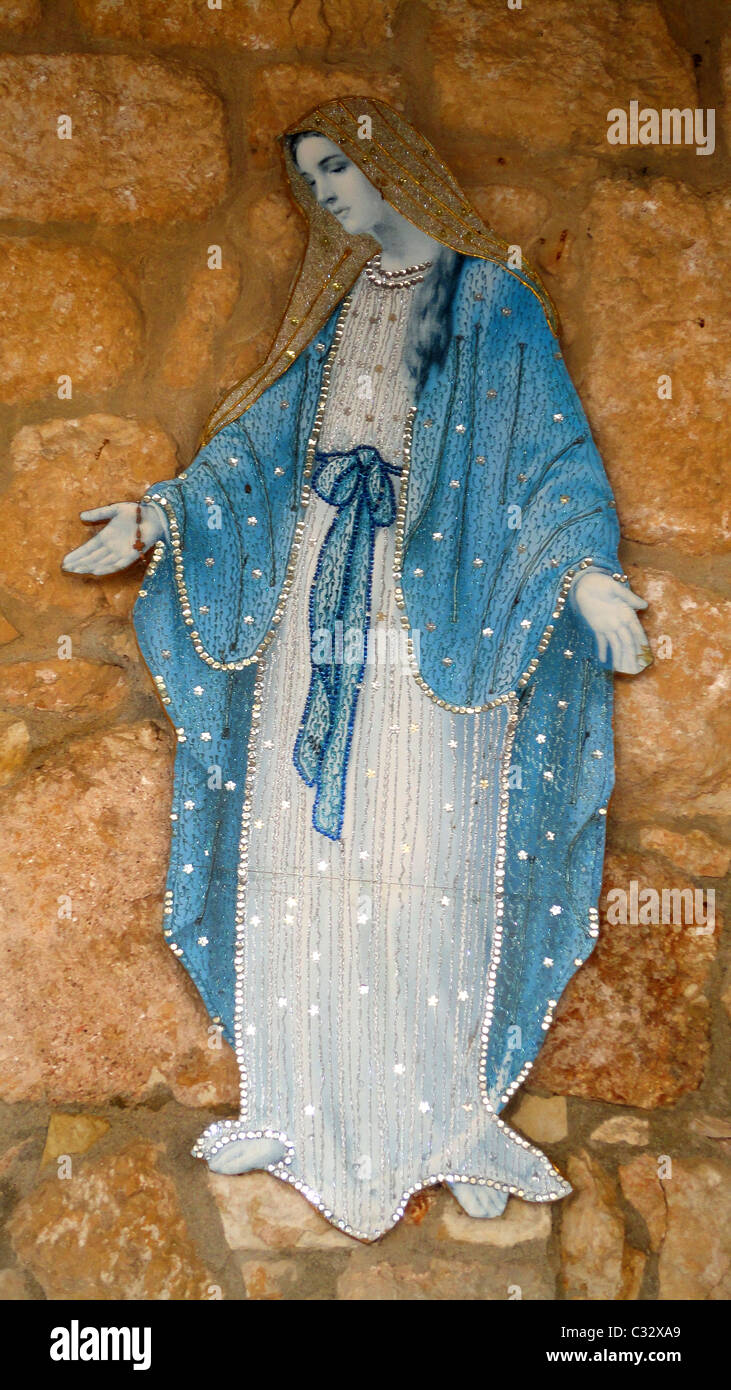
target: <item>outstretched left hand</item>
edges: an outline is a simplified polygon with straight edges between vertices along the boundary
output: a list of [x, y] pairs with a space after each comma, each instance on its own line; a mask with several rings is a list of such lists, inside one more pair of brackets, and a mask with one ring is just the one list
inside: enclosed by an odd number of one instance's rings
[[586, 570], [575, 582], [570, 593], [575, 607], [591, 628], [596, 638], [599, 659], [604, 662], [610, 651], [614, 670], [628, 674], [637, 674], [653, 661], [647, 637], [635, 612], [647, 607], [647, 602], [632, 592], [627, 586], [598, 570]]
[[[137, 503], [124, 502], [81, 512], [79, 517], [86, 523], [106, 522], [104, 529], [66, 555], [62, 562], [62, 569], [69, 573], [105, 575], [128, 568], [140, 558], [140, 552], [135, 547]], [[148, 549], [165, 534], [164, 513], [156, 503], [140, 503], [142, 517], [140, 532], [143, 551]]]

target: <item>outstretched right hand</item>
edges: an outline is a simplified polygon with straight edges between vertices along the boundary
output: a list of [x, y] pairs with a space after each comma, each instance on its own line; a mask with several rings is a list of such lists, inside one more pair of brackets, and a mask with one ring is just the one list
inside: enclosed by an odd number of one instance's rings
[[[125, 502], [79, 513], [83, 522], [90, 523], [107, 521], [107, 525], [89, 540], [65, 556], [62, 562], [62, 569], [71, 573], [104, 575], [127, 568], [140, 558], [140, 552], [135, 549], [137, 504], [133, 502]], [[141, 535], [144, 549], [148, 549], [164, 535], [164, 526], [159, 509], [154, 504], [142, 503]]]

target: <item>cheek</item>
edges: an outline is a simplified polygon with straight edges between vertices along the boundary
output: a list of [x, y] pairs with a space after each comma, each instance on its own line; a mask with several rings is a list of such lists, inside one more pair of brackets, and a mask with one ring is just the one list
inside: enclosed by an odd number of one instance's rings
[[345, 176], [343, 191], [345, 195], [347, 187], [347, 200], [353, 208], [363, 213], [375, 211], [382, 200], [379, 193], [360, 170], [353, 166]]

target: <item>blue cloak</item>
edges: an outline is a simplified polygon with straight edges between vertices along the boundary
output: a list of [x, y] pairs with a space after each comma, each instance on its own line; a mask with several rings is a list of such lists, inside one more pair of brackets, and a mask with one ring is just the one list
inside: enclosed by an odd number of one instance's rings
[[[537, 296], [510, 271], [485, 259], [464, 257], [452, 307], [452, 334], [444, 362], [433, 364], [410, 421], [410, 461], [404, 476], [397, 537], [402, 621], [419, 638], [413, 673], [429, 697], [462, 713], [506, 702], [514, 722], [507, 790], [501, 956], [486, 962], [484, 1085], [497, 1111], [530, 1071], [561, 992], [594, 945], [607, 804], [613, 784], [612, 673], [598, 661], [593, 635], [566, 599], [572, 578], [583, 564], [617, 572], [618, 527], [612, 494], [583, 411]], [[236, 900], [249, 733], [259, 713], [255, 692], [257, 662], [275, 636], [295, 564], [324, 391], [347, 297], [310, 344], [244, 414], [215, 434], [178, 478], [158, 483], [145, 496], [165, 506], [170, 536], [158, 544], [133, 613], [139, 645], [178, 736], [164, 933], [197, 986], [210, 1014], [233, 1046]]]

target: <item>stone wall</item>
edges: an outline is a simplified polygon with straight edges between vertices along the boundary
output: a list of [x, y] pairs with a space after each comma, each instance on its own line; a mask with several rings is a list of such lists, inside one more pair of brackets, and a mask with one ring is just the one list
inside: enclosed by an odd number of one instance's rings
[[[723, 468], [728, 458], [729, 195], [724, 189], [731, 41], [721, 33], [722, 0], [526, 0], [518, 10], [498, 0], [226, 0], [212, 10], [204, 0], [5, 0], [0, 17], [0, 421], [4, 535], [0, 606], [0, 763], [4, 785], [0, 1080], [5, 1225], [0, 1241], [0, 1295], [11, 1298], [498, 1299], [717, 1299], [729, 1296], [729, 1210], [728, 1005], [718, 947], [728, 746], [721, 721], [727, 634]], [[566, 356], [619, 500], [626, 568], [650, 604], [646, 622], [657, 660], [641, 679], [617, 679], [618, 785], [611, 807], [605, 888], [714, 889], [716, 929], [603, 921], [598, 947], [564, 996], [530, 1086], [514, 1098], [506, 1117], [548, 1152], [576, 1187], [572, 1198], [545, 1208], [511, 1200], [502, 1220], [470, 1222], [445, 1189], [415, 1198], [402, 1225], [372, 1248], [348, 1240], [268, 1174], [214, 1178], [188, 1152], [205, 1123], [236, 1106], [235, 1067], [229, 1049], [211, 1050], [203, 1005], [160, 934], [173, 737], [138, 653], [129, 621], [140, 573], [85, 580], [60, 573], [61, 555], [84, 538], [80, 509], [137, 497], [147, 483], [182, 468], [219, 390], [258, 362], [274, 332], [303, 242], [303, 225], [287, 196], [272, 137], [317, 100], [352, 91], [386, 96], [435, 143], [486, 220], [537, 262], [560, 309]], [[715, 108], [716, 147], [609, 145], [606, 112], [634, 101], [651, 108]], [[207, 269], [210, 245], [222, 247], [222, 269]]]

